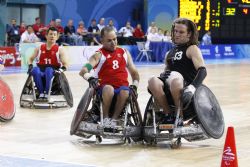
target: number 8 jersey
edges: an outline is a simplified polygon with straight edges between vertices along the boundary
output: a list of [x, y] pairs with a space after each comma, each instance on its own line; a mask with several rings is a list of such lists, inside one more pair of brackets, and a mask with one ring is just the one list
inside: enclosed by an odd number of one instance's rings
[[50, 50], [47, 50], [46, 45], [47, 44], [42, 44], [40, 47], [37, 57], [37, 65], [40, 66], [47, 66], [45, 67], [49, 66], [53, 67], [58, 68], [61, 66], [59, 55], [59, 46], [56, 44], [53, 45]]
[[121, 86], [128, 86], [129, 84], [128, 80], [127, 61], [127, 54], [125, 50], [121, 48], [117, 47], [115, 51], [111, 52], [103, 48], [99, 49], [100, 50], [96, 51], [101, 53], [101, 57], [99, 62], [95, 67], [94, 69], [97, 76], [99, 80], [100, 84], [101, 87], [105, 85], [112, 85], [115, 89], [120, 87]]

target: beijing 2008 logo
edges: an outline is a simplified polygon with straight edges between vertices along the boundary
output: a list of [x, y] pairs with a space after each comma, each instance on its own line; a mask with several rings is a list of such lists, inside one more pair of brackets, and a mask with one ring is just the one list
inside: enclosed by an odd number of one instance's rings
[[225, 164], [226, 165], [230, 165], [232, 161], [233, 162], [235, 159], [235, 155], [236, 154], [232, 153], [232, 149], [229, 147], [228, 147], [224, 150], [223, 155], [223, 157], [222, 158]]

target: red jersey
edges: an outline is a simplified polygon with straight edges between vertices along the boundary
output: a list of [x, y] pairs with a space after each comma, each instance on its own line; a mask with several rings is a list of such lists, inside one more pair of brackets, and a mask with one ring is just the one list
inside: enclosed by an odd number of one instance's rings
[[64, 32], [64, 28], [61, 26], [56, 26], [57, 29], [60, 34], [63, 34]]
[[50, 50], [47, 50], [46, 45], [47, 44], [42, 44], [40, 47], [39, 52], [37, 56], [37, 61], [38, 59], [37, 65], [44, 66], [50, 66], [58, 68], [62, 65], [61, 64], [59, 56], [59, 46], [56, 44], [53, 45]]
[[102, 54], [99, 62], [95, 68], [95, 73], [97, 74], [100, 84], [101, 87], [105, 85], [112, 85], [115, 89], [120, 87], [121, 86], [128, 86], [129, 84], [128, 80], [127, 61], [127, 54], [125, 50], [121, 48], [116, 48], [116, 50], [112, 52], [109, 51], [104, 49], [105, 48], [100, 48], [98, 52]]
[[45, 37], [46, 33], [46, 30], [44, 30], [41, 32], [39, 32], [40, 27], [41, 28], [42, 28], [46, 27], [42, 24], [37, 25], [39, 24], [37, 24], [34, 24], [33, 27], [33, 29], [35, 33], [38, 37], [40, 35], [44, 37]]
[[144, 37], [144, 33], [143, 33], [142, 29], [135, 28], [133, 35], [134, 37], [139, 38], [143, 38]]

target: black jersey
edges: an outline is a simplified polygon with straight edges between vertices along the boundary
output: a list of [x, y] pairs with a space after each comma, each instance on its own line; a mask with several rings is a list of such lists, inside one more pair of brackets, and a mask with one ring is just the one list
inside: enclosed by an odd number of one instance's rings
[[170, 50], [167, 56], [166, 62], [167, 66], [170, 71], [176, 71], [180, 73], [183, 77], [186, 83], [187, 84], [191, 84], [194, 79], [197, 73], [197, 72], [191, 59], [188, 58], [186, 54], [187, 48], [190, 46], [185, 45], [183, 46], [177, 46]]

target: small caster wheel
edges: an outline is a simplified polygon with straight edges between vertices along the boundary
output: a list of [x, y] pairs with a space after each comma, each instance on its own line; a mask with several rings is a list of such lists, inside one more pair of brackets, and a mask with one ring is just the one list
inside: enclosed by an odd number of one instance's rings
[[100, 144], [102, 141], [102, 140], [101, 136], [97, 135], [96, 138], [96, 144]]
[[179, 138], [181, 137], [177, 138], [177, 140], [176, 140], [172, 143], [171, 143], [170, 147], [173, 149], [177, 149], [181, 147], [181, 138]]
[[129, 137], [125, 137], [124, 142], [124, 144], [131, 144], [131, 139]]

